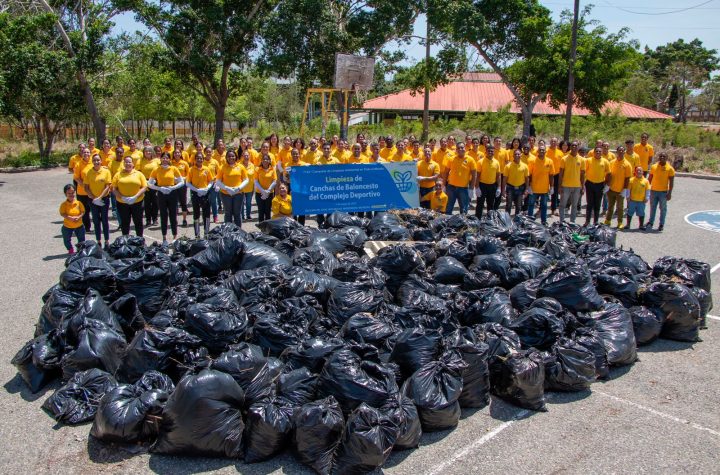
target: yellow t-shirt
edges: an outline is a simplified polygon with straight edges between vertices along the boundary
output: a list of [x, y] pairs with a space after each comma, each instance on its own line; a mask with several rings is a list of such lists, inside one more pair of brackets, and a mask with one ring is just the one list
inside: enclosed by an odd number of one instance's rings
[[123, 164], [123, 159], [119, 160], [115, 159], [116, 160], [112, 160], [109, 164], [108, 167], [110, 171], [111, 177], [114, 177], [119, 171], [123, 169], [124, 165]]
[[347, 159], [345, 163], [348, 164], [352, 164], [367, 163], [368, 161], [368, 157], [367, 157], [361, 153], [359, 157], [356, 158], [354, 154], [351, 154]]
[[552, 159], [546, 156], [542, 161], [539, 157], [537, 157], [531, 160], [528, 168], [531, 181], [531, 186], [533, 193], [540, 194], [544, 194], [549, 192], [550, 184], [550, 177], [555, 174], [554, 164]]
[[[119, 194], [124, 197], [131, 197], [136, 195], [139, 191], [141, 189], [147, 186], [147, 180], [143, 173], [137, 170], [132, 170], [129, 172], [122, 170], [115, 175], [112, 183], [114, 189], [118, 190]], [[144, 198], [144, 194], [135, 202], [136, 203], [141, 202]], [[125, 203], [124, 199], [120, 198], [118, 202]]]
[[[85, 213], [85, 209], [82, 203], [78, 199], [74, 199], [72, 203], [67, 200], [62, 202], [59, 208], [59, 212], [61, 216], [66, 215], [75, 217], [77, 216], [81, 216]], [[63, 225], [68, 228], [72, 229], [76, 229], [84, 225], [81, 219], [76, 222], [71, 220], [67, 218], [63, 218]]]
[[624, 188], [625, 179], [633, 176], [631, 164], [626, 159], [620, 160], [617, 158], [610, 163], [610, 168], [611, 178], [609, 188], [614, 192], [621, 192]]
[[640, 165], [640, 158], [638, 154], [631, 150], [627, 151], [626, 151], [624, 156], [625, 158], [631, 166], [634, 174], [634, 172], [635, 168]]
[[422, 196], [421, 201], [430, 201], [430, 209], [437, 212], [445, 214], [448, 200], [448, 197], [446, 193], [442, 192], [439, 195], [436, 191], [432, 191]]
[[669, 179], [675, 176], [675, 170], [668, 162], [662, 167], [659, 162], [651, 166], [650, 175], [652, 177], [651, 184], [651, 191], [667, 192], [669, 188]]
[[454, 156], [452, 160], [448, 162], [448, 184], [458, 187], [467, 187], [472, 177], [472, 172], [477, 170], [477, 166], [474, 160], [470, 157], [466, 156], [463, 159], [458, 156]]
[[521, 153], [521, 159], [520, 157], [521, 163], [524, 163], [525, 165], [529, 165], [530, 160], [531, 160], [537, 157], [532, 153], [527, 154]]
[[226, 158], [227, 150], [221, 153], [217, 150], [213, 150], [211, 157], [211, 159], [213, 159], [221, 165], [219, 166], [224, 166], [226, 162]]
[[[85, 181], [87, 171], [93, 168], [92, 160], [85, 161], [82, 159], [76, 163], [74, 170], [73, 175], [74, 180], [79, 181]], [[83, 196], [87, 196], [83, 186], [78, 186], [77, 195]]]
[[156, 179], [156, 186], [167, 187], [175, 185], [175, 178], [181, 178], [182, 176], [179, 170], [175, 166], [171, 165], [166, 168], [164, 168], [161, 166], [155, 169], [151, 174], [150, 179]]
[[195, 187], [200, 189], [205, 188], [214, 180], [214, 175], [211, 170], [207, 167], [203, 165], [198, 170], [197, 166], [193, 167], [188, 171], [187, 180], [190, 183]]
[[189, 163], [183, 159], [179, 160], [172, 160], [170, 165], [176, 168], [177, 168], [183, 178], [185, 178], [186, 177], [190, 167]]
[[[425, 177], [433, 176], [440, 173], [440, 166], [435, 162], [431, 160], [429, 162], [422, 160], [417, 163], [418, 176], [427, 176]], [[419, 183], [419, 187], [430, 188], [428, 187], [433, 187], [435, 183], [435, 179], [429, 179], [427, 180], [421, 180]]]
[[419, 148], [416, 153], [414, 149], [407, 152], [410, 156], [412, 160], [417, 161], [422, 161], [424, 158], [424, 154], [423, 150]]
[[644, 171], [648, 171], [651, 163], [654, 156], [654, 149], [652, 145], [648, 144], [644, 146], [640, 143], [634, 145], [633, 151], [639, 156], [639, 162], [638, 166], [641, 166]]
[[607, 174], [610, 173], [610, 165], [608, 161], [602, 157], [598, 159], [593, 157], [586, 160], [586, 180], [596, 184], [605, 182]]
[[[238, 187], [247, 177], [247, 172], [244, 166], [240, 162], [236, 162], [232, 166], [228, 164], [222, 165], [217, 175], [217, 179], [227, 187]], [[224, 194], [229, 194], [224, 190], [220, 190]]]
[[[271, 167], [267, 169], [260, 167], [256, 167], [256, 172], [255, 179], [257, 180], [261, 187], [267, 190], [271, 186], [272, 182], [277, 180], [277, 174], [274, 168]], [[261, 192], [261, 190], [256, 187], [256, 192]]]
[[249, 193], [253, 192], [255, 187], [254, 183], [257, 167], [250, 161], [248, 161], [248, 166], [242, 165], [245, 166], [248, 179], [248, 183], [242, 190], [243, 193]]
[[160, 160], [156, 158], [147, 159], [143, 156], [138, 162], [135, 168], [144, 175], [145, 179], [149, 179], [153, 171], [160, 166]]
[[392, 148], [383, 147], [379, 152], [380, 157], [381, 157], [387, 161], [389, 161], [389, 157], [393, 155], [398, 151], [394, 145]]
[[341, 150], [337, 149], [332, 152], [331, 156], [335, 158], [340, 164], [345, 164], [352, 155], [352, 154], [349, 150], [345, 150], [339, 151]]
[[469, 149], [467, 153], [470, 157], [474, 159], [476, 162], [483, 159], [486, 155], [483, 149], [479, 146], [477, 150]]
[[650, 187], [650, 183], [648, 181], [645, 177], [638, 178], [636, 177], [632, 177], [629, 182], [630, 198], [631, 201], [635, 201], [644, 202], [646, 197], [646, 193]]
[[284, 168], [284, 167], [288, 166], [289, 163], [291, 163], [292, 159], [291, 155], [292, 147], [288, 148], [287, 149], [283, 147], [277, 154], [277, 158]]
[[408, 154], [403, 152], [401, 155], [397, 150], [395, 153], [390, 156], [389, 161], [394, 162], [396, 162], [413, 161], [412, 157]]
[[111, 161], [115, 159], [116, 155], [114, 151], [112, 149], [107, 152], [107, 153], [103, 150], [101, 150], [98, 154], [100, 157], [102, 166], [107, 166]]
[[143, 157], [143, 153], [141, 150], [137, 149], [135, 151], [131, 152], [125, 154], [125, 156], [129, 156], [133, 158], [133, 163], [135, 164]]
[[500, 166], [500, 171], [504, 170], [504, 168], [507, 162], [506, 161], [507, 154], [505, 149], [494, 149], [493, 157], [494, 155], [494, 157], [498, 162]]
[[559, 174], [560, 168], [560, 163], [562, 160], [564, 155], [561, 149], [557, 148], [547, 148], [546, 153], [546, 157], [551, 159], [553, 162], [554, 170], [554, 174]]
[[214, 159], [205, 157], [203, 161], [203, 166], [207, 168], [212, 172], [213, 176], [217, 176], [217, 174], [220, 168], [220, 164], [215, 160]]
[[317, 160], [322, 156], [322, 152], [318, 149], [314, 151], [308, 149], [301, 158], [301, 161], [311, 165], [316, 163]]
[[107, 167], [102, 167], [97, 171], [93, 168], [87, 171], [85, 175], [84, 184], [88, 186], [92, 194], [97, 197], [104, 191], [107, 185], [111, 185], [112, 181], [112, 176], [110, 171]]
[[581, 156], [577, 154], [574, 158], [571, 154], [567, 154], [563, 158], [560, 164], [560, 168], [564, 170], [563, 175], [563, 180], [560, 186], [574, 188], [581, 187], [581, 172], [584, 171], [585, 163], [585, 159]]
[[441, 169], [444, 173], [444, 168], [446, 163], [454, 157], [454, 153], [449, 149], [443, 150], [439, 148], [433, 152], [432, 151], [431, 159], [437, 163], [441, 166]]
[[616, 159], [616, 157], [615, 153], [611, 152], [607, 152], [609, 153], [602, 153], [602, 158], [606, 159], [609, 162]]
[[517, 163], [513, 162], [507, 164], [503, 174], [506, 178], [506, 183], [512, 186], [517, 187], [524, 185], [526, 183], [526, 179], [529, 175], [529, 171], [528, 166], [521, 162]]
[[74, 168], [77, 163], [81, 160], [82, 160], [82, 156], [78, 154], [77, 154], [70, 156], [68, 167], [69, 170], [74, 172]]
[[501, 173], [500, 162], [494, 158], [490, 157], [491, 158], [482, 158], [477, 164], [479, 175], [479, 179], [480, 183], [486, 184], [490, 184], [497, 183], [497, 175]]
[[271, 208], [272, 212], [272, 219], [285, 216], [286, 217], [290, 217], [292, 214], [292, 197], [288, 194], [284, 200], [280, 195], [276, 195], [272, 200]]
[[323, 165], [340, 164], [340, 163], [335, 156], [330, 155], [330, 157], [326, 159], [322, 154], [314, 163], [314, 165]]

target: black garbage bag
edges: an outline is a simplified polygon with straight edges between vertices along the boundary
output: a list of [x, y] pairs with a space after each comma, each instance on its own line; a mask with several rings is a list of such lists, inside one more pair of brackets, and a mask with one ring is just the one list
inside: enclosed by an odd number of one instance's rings
[[151, 391], [155, 390], [164, 391], [170, 395], [175, 389], [175, 385], [171, 379], [166, 375], [158, 371], [151, 370], [143, 374], [141, 378], [135, 383], [135, 386], [146, 391]]
[[454, 257], [444, 256], [437, 259], [434, 265], [433, 275], [435, 282], [446, 284], [458, 284], [463, 283], [465, 277], [468, 272], [464, 265]]
[[713, 309], [713, 301], [711, 293], [701, 288], [690, 285], [687, 286], [693, 294], [697, 299], [700, 305], [700, 328], [702, 329], [706, 328], [706, 317], [709, 312]]
[[63, 355], [61, 362], [64, 380], [69, 380], [76, 373], [93, 368], [97, 368], [114, 375], [121, 366], [123, 356], [127, 346], [124, 334], [120, 333], [102, 322], [97, 320], [87, 319], [80, 328], [78, 343], [74, 349]]
[[539, 350], [549, 350], [563, 335], [565, 331], [565, 323], [557, 312], [540, 307], [530, 307], [510, 323], [509, 328], [513, 330], [518, 336], [522, 344], [523, 348], [527, 349], [533, 347]]
[[637, 303], [639, 286], [630, 270], [614, 267], [605, 268], [600, 272], [595, 275], [597, 283], [596, 289], [601, 293], [611, 295], [619, 299], [625, 307], [630, 307]]
[[354, 226], [362, 228], [366, 228], [371, 223], [369, 219], [356, 216], [346, 213], [338, 211], [335, 211], [327, 218], [326, 223], [327, 226], [333, 228], [344, 228], [350, 226]]
[[512, 265], [509, 258], [503, 254], [492, 254], [490, 255], [478, 255], [474, 257], [473, 262], [469, 269], [474, 272], [474, 271], [485, 270], [493, 273], [499, 278], [503, 286], [507, 285], [510, 279], [509, 275]]
[[391, 396], [387, 402], [380, 409], [384, 414], [392, 420], [398, 429], [398, 435], [393, 450], [408, 450], [418, 448], [422, 434], [422, 426], [419, 414], [413, 400], [401, 393], [398, 393]]
[[528, 309], [537, 297], [537, 293], [541, 280], [540, 278], [535, 278], [520, 283], [516, 285], [510, 290], [509, 294], [512, 306], [516, 309], [522, 312]]
[[43, 408], [58, 422], [74, 425], [92, 420], [95, 416], [100, 401], [105, 394], [118, 385], [113, 375], [96, 368], [76, 373], [65, 385], [60, 388], [43, 403]]
[[273, 236], [257, 231], [248, 233], [247, 238], [249, 240], [267, 245], [271, 247], [275, 247], [280, 241], [279, 239]]
[[244, 392], [247, 406], [273, 395], [276, 375], [270, 365], [269, 359], [264, 356], [261, 348], [252, 344], [244, 342], [233, 346], [212, 362], [212, 369], [228, 374], [237, 382]]
[[411, 247], [402, 245], [393, 245], [381, 249], [378, 254], [373, 260], [373, 265], [381, 269], [388, 276], [387, 285], [390, 292], [394, 294], [400, 285], [406, 278], [412, 274], [422, 274], [425, 270], [425, 265], [419, 253]]
[[309, 247], [296, 249], [293, 254], [292, 259], [293, 265], [298, 266], [313, 272], [326, 275], [332, 275], [335, 269], [340, 268], [340, 264], [333, 254], [324, 247], [316, 245]]
[[119, 236], [109, 245], [109, 254], [115, 259], [121, 259], [142, 257], [145, 253], [145, 241], [143, 237], [137, 236]]
[[225, 281], [223, 285], [232, 290], [235, 294], [240, 305], [246, 308], [258, 304], [273, 300], [278, 295], [281, 281], [283, 278], [283, 268], [266, 267], [261, 269], [240, 271]]
[[444, 347], [450, 349], [457, 350], [467, 366], [461, 372], [463, 383], [462, 391], [458, 400], [462, 408], [481, 408], [487, 406], [490, 401], [489, 393], [490, 388], [488, 358], [489, 346], [478, 338], [471, 328], [463, 327], [454, 331], [444, 338]]
[[616, 245], [617, 231], [613, 228], [608, 226], [602, 225], [591, 225], [586, 228], [586, 234], [589, 236], [591, 241], [605, 243], [613, 247]]
[[111, 265], [105, 260], [92, 257], [85, 257], [74, 261], [60, 274], [60, 283], [65, 290], [70, 291], [83, 293], [90, 288], [97, 290], [101, 295], [107, 295], [113, 292], [116, 287], [116, 278], [115, 271]]
[[105, 255], [100, 245], [95, 241], [89, 239], [77, 244], [74, 254], [68, 257], [65, 262], [65, 267], [67, 267], [73, 262], [86, 257], [92, 257], [98, 259], [105, 259]]
[[208, 240], [213, 241], [232, 234], [240, 235], [242, 237], [246, 237], [248, 234], [244, 232], [238, 224], [225, 222], [218, 225], [212, 228], [208, 233]]
[[320, 373], [318, 392], [321, 397], [334, 396], [342, 408], [344, 413], [349, 413], [363, 402], [375, 407], [381, 407], [388, 398], [399, 391], [393, 371], [384, 365], [370, 361], [364, 361], [356, 353], [349, 349], [341, 349], [332, 354]]
[[458, 351], [451, 350], [445, 352], [438, 360], [429, 362], [416, 371], [403, 385], [402, 393], [412, 399], [417, 407], [423, 430], [429, 432], [449, 429], [455, 427], [459, 421], [461, 411], [459, 401], [463, 386], [462, 372], [467, 366]]
[[349, 340], [359, 343], [367, 343], [375, 346], [378, 348], [386, 347], [386, 342], [396, 333], [396, 329], [391, 322], [379, 316], [374, 316], [369, 313], [358, 313], [349, 318], [345, 323], [341, 329], [338, 336], [348, 341]]
[[506, 357], [497, 358], [490, 367], [490, 374], [491, 390], [493, 394], [511, 403], [520, 407], [537, 411], [546, 411], [544, 395], [544, 388], [545, 370], [542, 354], [533, 348], [525, 351], [514, 353]]
[[488, 360], [491, 365], [498, 357], [506, 357], [519, 351], [521, 347], [521, 343], [517, 334], [512, 330], [503, 326], [498, 323], [484, 323], [486, 324], [476, 325], [472, 327], [477, 336], [489, 346]]
[[244, 394], [240, 387], [230, 375], [211, 369], [206, 369], [197, 374], [187, 374], [180, 382], [165, 406], [158, 440], [150, 449], [156, 453], [173, 454], [186, 456], [191, 455], [217, 457], [238, 458], [242, 457], [244, 423], [242, 417], [242, 410], [244, 402]]
[[290, 370], [281, 374], [277, 381], [277, 393], [278, 399], [282, 401], [287, 405], [293, 407], [297, 407], [315, 400], [318, 382], [318, 375], [312, 373], [306, 368], [299, 368], [294, 370]]
[[300, 462], [313, 468], [320, 475], [331, 475], [335, 452], [341, 440], [345, 424], [343, 413], [334, 397], [330, 397], [305, 404], [294, 412], [293, 419], [293, 432], [292, 443], [293, 449]]
[[285, 239], [291, 235], [295, 230], [302, 227], [298, 222], [291, 218], [287, 217], [281, 217], [263, 221], [258, 224], [258, 228], [264, 233], [275, 237], [280, 240]]
[[704, 290], [709, 292], [711, 289], [711, 270], [709, 264], [694, 259], [666, 256], [657, 260], [653, 266], [652, 272], [653, 276], [658, 277], [664, 276], [671, 277], [676, 277], [686, 284], [691, 284]]
[[490, 211], [482, 218], [480, 226], [483, 234], [502, 239], [508, 239], [515, 227], [511, 215], [504, 211]]
[[269, 246], [255, 242], [246, 242], [244, 248], [244, 252], [237, 268], [241, 270], [257, 269], [261, 267], [280, 265], [291, 266], [291, 260], [288, 256], [277, 250]]
[[412, 233], [412, 240], [418, 242], [435, 242], [435, 235], [431, 229], [415, 229]]
[[313, 373], [319, 373], [322, 369], [331, 354], [345, 346], [345, 342], [341, 339], [335, 338], [311, 337], [303, 340], [296, 346], [286, 348], [281, 355], [281, 359], [285, 362], [286, 368], [290, 370], [302, 368], [306, 368]]
[[308, 247], [320, 247], [334, 255], [345, 251], [348, 249], [349, 243], [345, 237], [339, 234], [333, 234], [321, 231], [313, 231], [307, 238], [305, 245]]
[[340, 445], [336, 454], [335, 467], [335, 473], [344, 474], [362, 474], [374, 471], [383, 465], [390, 454], [397, 437], [398, 429], [394, 422], [380, 411], [365, 404], [360, 404], [348, 418]]
[[92, 320], [101, 322], [122, 335], [122, 330], [121, 326], [117, 320], [115, 313], [109, 308], [97, 290], [93, 289], [88, 289], [83, 299], [75, 309], [67, 313], [63, 318], [60, 325], [61, 334], [65, 340], [65, 344], [73, 347], [78, 344], [81, 329], [87, 322]]
[[247, 412], [245, 431], [243, 436], [245, 447], [245, 463], [257, 463], [268, 459], [280, 452], [289, 444], [292, 428], [293, 408], [285, 401], [278, 398], [270, 398], [251, 404]]
[[464, 266], [468, 266], [472, 264], [474, 255], [474, 252], [470, 244], [465, 243], [457, 240], [451, 240], [445, 251], [446, 257], [450, 257], [460, 262]]
[[58, 283], [47, 291], [43, 298], [43, 306], [36, 326], [35, 335], [36, 337], [49, 332], [54, 329], [59, 328], [64, 316], [75, 309], [83, 299], [84, 294], [65, 290]]
[[139, 308], [136, 297], [130, 293], [126, 293], [111, 303], [109, 307], [115, 314], [117, 320], [120, 324], [127, 339], [131, 339], [135, 334], [145, 326], [145, 320]]
[[574, 312], [590, 311], [599, 309], [605, 303], [594, 287], [592, 279], [587, 267], [574, 260], [568, 259], [558, 263], [541, 282], [536, 297], [551, 297], [556, 299], [565, 307]]
[[411, 241], [412, 235], [409, 229], [402, 225], [381, 225], [374, 228], [370, 236], [370, 239], [384, 241]]
[[673, 282], [654, 282], [648, 286], [642, 294], [642, 303], [661, 318], [664, 318], [661, 337], [673, 340], [694, 342], [699, 340], [699, 329], [701, 324], [700, 311], [700, 304], [695, 296], [688, 287], [682, 284]]
[[279, 313], [270, 313], [256, 317], [255, 323], [252, 327], [251, 337], [253, 342], [260, 346], [265, 351], [274, 356], [279, 356], [286, 348], [295, 346], [305, 338], [309, 327], [310, 321], [288, 312], [281, 312]]
[[645, 345], [653, 342], [659, 337], [662, 329], [664, 319], [662, 314], [657, 314], [651, 311], [645, 306], [637, 306], [629, 308], [629, 311], [633, 325], [633, 332], [638, 346]]
[[238, 234], [231, 234], [220, 238], [211, 242], [207, 248], [197, 253], [185, 261], [185, 265], [197, 275], [214, 276], [223, 270], [234, 269], [243, 257], [245, 246], [245, 240], [243, 236]]
[[610, 375], [609, 365], [607, 357], [607, 352], [603, 340], [595, 329], [588, 328], [579, 328], [574, 335], [574, 341], [585, 348], [591, 351], [595, 357], [595, 371], [596, 379], [601, 380], [607, 380]]
[[462, 289], [469, 291], [497, 287], [501, 285], [501, 281], [496, 275], [489, 271], [483, 270], [478, 270], [480, 271], [468, 272], [463, 276]]
[[419, 327], [405, 329], [396, 336], [395, 344], [390, 355], [390, 361], [399, 365], [402, 374], [404, 378], [408, 378], [419, 369], [437, 358], [441, 350], [442, 336], [438, 330]]
[[341, 282], [332, 277], [312, 272], [299, 267], [292, 267], [284, 273], [283, 297], [300, 297], [308, 295], [314, 297], [321, 303], [326, 303], [333, 289]]
[[565, 241], [558, 237], [553, 237], [548, 241], [546, 242], [542, 248], [542, 250], [546, 255], [555, 260], [560, 260], [564, 258], [573, 253], [571, 246]]
[[509, 295], [507, 291], [499, 287], [484, 289], [468, 292], [468, 295], [472, 303], [468, 306], [460, 317], [460, 321], [465, 325], [470, 326], [482, 323], [498, 323], [507, 327], [517, 314], [516, 310], [514, 309]]
[[381, 290], [385, 288], [387, 277], [383, 271], [373, 267], [369, 267], [368, 263], [364, 261], [358, 261], [340, 267], [333, 272], [333, 277], [343, 282], [350, 283], [361, 283], [371, 288]]
[[132, 293], [137, 299], [138, 305], [143, 314], [149, 317], [161, 310], [164, 298], [163, 292], [169, 280], [171, 271], [171, 261], [168, 255], [156, 250], [155, 252], [147, 251], [143, 258], [121, 260], [112, 262], [116, 272], [118, 284], [122, 291]]
[[248, 324], [248, 318], [244, 308], [222, 306], [203, 303], [190, 305], [186, 310], [185, 329], [200, 338], [203, 343], [211, 352], [219, 353], [227, 349], [229, 345], [239, 342], [244, 339]]
[[383, 290], [373, 288], [366, 284], [362, 283], [357, 283], [343, 282], [334, 287], [331, 292], [328, 304], [327, 316], [331, 318], [334, 322], [341, 326], [351, 317], [358, 313], [368, 313], [375, 314], [383, 302], [385, 302], [385, 294]]
[[511, 251], [511, 259], [514, 264], [524, 270], [530, 278], [535, 278], [544, 270], [552, 264], [551, 259], [546, 256], [543, 252], [535, 248], [528, 248], [521, 246], [516, 246]]
[[505, 247], [504, 243], [499, 239], [491, 236], [478, 235], [473, 239], [472, 246], [473, 251], [477, 255], [485, 255], [502, 253], [504, 251]]
[[62, 341], [58, 334], [58, 330], [53, 330], [48, 333], [37, 337], [27, 342], [12, 359], [11, 363], [17, 368], [18, 372], [29, 388], [32, 393], [36, 393], [57, 378], [60, 374], [59, 369], [63, 348]]
[[566, 338], [560, 338], [550, 351], [544, 355], [545, 375], [545, 390], [565, 391], [570, 392], [583, 391], [589, 389], [591, 384], [596, 381], [595, 355], [591, 350], [573, 340]]
[[627, 309], [616, 303], [606, 303], [601, 310], [577, 316], [580, 323], [595, 330], [603, 341], [607, 352], [608, 364], [613, 365], [625, 365], [632, 364], [637, 360], [636, 343], [631, 316]]

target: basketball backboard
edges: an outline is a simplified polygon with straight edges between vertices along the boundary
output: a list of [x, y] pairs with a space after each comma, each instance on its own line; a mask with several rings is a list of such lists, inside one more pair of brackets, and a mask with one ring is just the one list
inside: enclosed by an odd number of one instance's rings
[[371, 57], [366, 57], [340, 53], [336, 53], [336, 64], [334, 82], [335, 89], [342, 89], [349, 90], [353, 88], [367, 90], [372, 89], [373, 85], [375, 59]]

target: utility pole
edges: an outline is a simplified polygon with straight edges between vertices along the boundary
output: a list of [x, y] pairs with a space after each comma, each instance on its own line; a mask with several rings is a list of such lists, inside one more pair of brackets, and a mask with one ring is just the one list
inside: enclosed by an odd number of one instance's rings
[[424, 145], [427, 141], [429, 136], [429, 114], [430, 92], [430, 87], [428, 73], [428, 69], [430, 61], [431, 33], [431, 29], [429, 19], [426, 15], [426, 36], [425, 41], [426, 45], [425, 58], [425, 63], [426, 67], [425, 74], [424, 101], [423, 118], [422, 117], [423, 128], [420, 142]]
[[564, 140], [568, 141], [570, 138], [572, 107], [574, 99], [574, 64], [576, 59], [577, 39], [578, 22], [579, 12], [579, 0], [574, 0], [574, 14], [572, 28], [572, 35], [570, 56], [568, 72], [569, 73], [568, 82], [568, 89], [566, 105], [566, 112], [564, 132]]

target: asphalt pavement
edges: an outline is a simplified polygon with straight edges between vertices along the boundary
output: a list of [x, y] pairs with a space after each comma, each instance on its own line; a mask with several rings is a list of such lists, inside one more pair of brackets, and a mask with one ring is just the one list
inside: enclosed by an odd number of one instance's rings
[[[639, 349], [640, 360], [633, 366], [614, 369], [611, 381], [594, 384], [588, 393], [548, 393], [548, 412], [540, 413], [520, 409], [493, 398], [490, 406], [478, 411], [465, 411], [456, 430], [425, 434], [418, 450], [392, 453], [383, 471], [395, 474], [514, 473], [718, 473], [718, 454], [720, 450], [720, 407], [718, 400], [720, 318], [711, 317], [701, 335], [703, 342], [692, 344], [663, 340]], [[215, 471], [222, 473], [310, 473], [287, 452], [264, 463], [249, 465], [233, 460], [161, 456], [104, 445], [88, 437], [89, 424], [76, 427], [58, 426], [40, 407], [58, 385], [53, 385], [34, 395], [29, 392], [9, 361], [26, 340], [31, 339], [42, 304], [41, 295], [58, 280], [66, 255], [61, 241], [58, 208], [63, 199], [62, 186], [70, 180], [62, 169], [15, 174], [0, 174], [0, 301], [2, 305], [0, 343], [0, 415], [0, 465], [4, 473], [147, 473], [188, 474]], [[690, 225], [683, 218], [693, 211], [720, 210], [720, 182], [678, 177], [664, 232], [619, 231], [617, 245], [633, 249], [651, 264], [662, 255], [698, 258], [715, 266], [720, 263], [720, 234]], [[720, 269], [713, 274], [712, 294], [717, 307], [711, 314], [720, 316]], [[148, 238], [161, 239], [158, 228], [148, 230]], [[192, 228], [182, 230], [190, 236]]]

